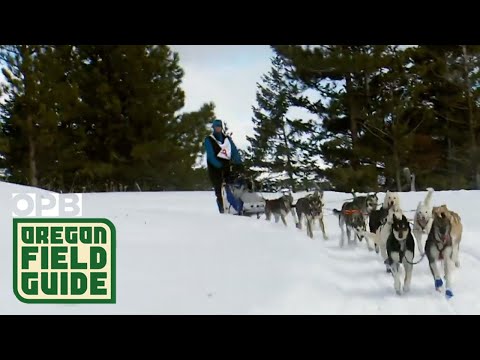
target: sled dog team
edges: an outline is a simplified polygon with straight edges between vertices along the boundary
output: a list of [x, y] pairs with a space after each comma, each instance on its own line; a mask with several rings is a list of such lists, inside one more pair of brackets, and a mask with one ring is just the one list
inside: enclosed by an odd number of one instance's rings
[[[432, 205], [433, 188], [429, 188], [424, 200], [418, 203], [413, 220], [413, 227], [402, 211], [399, 193], [387, 191], [382, 204], [378, 209], [379, 198], [376, 193], [357, 197], [353, 191], [353, 200], [342, 203], [341, 210], [333, 209], [334, 214], [338, 217], [341, 231], [340, 246], [344, 247], [345, 234], [349, 244], [365, 241], [369, 250], [380, 254], [386, 266], [386, 271], [392, 274], [394, 281], [394, 288], [397, 294], [409, 291], [412, 277], [413, 267], [420, 261], [414, 262], [415, 250], [415, 242], [422, 259], [426, 255], [433, 278], [436, 290], [445, 293], [446, 298], [451, 298], [453, 294], [452, 287], [452, 277], [453, 267], [460, 267], [459, 250], [463, 229], [460, 216], [445, 205], [437, 206]], [[266, 219], [270, 220], [273, 214], [277, 223], [280, 218], [286, 226], [286, 216], [291, 213], [298, 229], [302, 229], [302, 223], [306, 222], [307, 235], [313, 239], [313, 225], [317, 219], [325, 241], [328, 239], [323, 220], [325, 206], [323, 191], [318, 191], [299, 199], [295, 205], [291, 193], [285, 193], [279, 199], [265, 200], [265, 211]], [[445, 286], [437, 263], [443, 262], [445, 278]], [[402, 288], [400, 273], [400, 265], [403, 265], [405, 275]]]

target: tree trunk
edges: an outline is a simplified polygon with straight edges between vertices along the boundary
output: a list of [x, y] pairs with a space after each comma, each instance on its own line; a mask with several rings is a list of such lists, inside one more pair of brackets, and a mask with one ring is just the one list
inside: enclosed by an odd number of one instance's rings
[[415, 174], [411, 172], [409, 168], [407, 167], [406, 166], [403, 170], [403, 173], [406, 180], [407, 185], [410, 184], [410, 190], [411, 192], [415, 192], [416, 191], [415, 186]]
[[393, 140], [393, 160], [395, 171], [395, 176], [397, 188], [397, 191], [400, 192], [402, 191], [401, 175], [400, 162], [397, 144], [396, 139], [394, 133]]
[[34, 127], [32, 121], [32, 117], [30, 114], [27, 119], [28, 138], [29, 150], [29, 168], [30, 172], [29, 175], [30, 185], [36, 187], [38, 186], [37, 172], [36, 163], [36, 155], [35, 142], [33, 132]]
[[477, 152], [476, 135], [476, 122], [473, 113], [474, 107], [472, 99], [471, 87], [469, 74], [468, 59], [468, 55], [466, 45], [462, 45], [464, 60], [465, 84], [467, 92], [468, 110], [469, 125], [471, 153], [471, 162], [473, 173], [473, 180], [476, 189], [480, 189], [480, 173], [476, 157]]
[[356, 107], [355, 100], [353, 96], [353, 89], [351, 76], [348, 74], [346, 77], [346, 89], [348, 102], [349, 106], [350, 128], [352, 143], [352, 151], [353, 155], [351, 161], [351, 165], [354, 170], [358, 169], [357, 150], [357, 136], [358, 130], [357, 123], [358, 113]]
[[[455, 149], [452, 143], [452, 141], [449, 135], [448, 134], [448, 129], [447, 131], [447, 146], [448, 152], [447, 150], [448, 172], [449, 172], [448, 177], [449, 180], [448, 183], [449, 188], [452, 189], [456, 187], [457, 185], [455, 182], [455, 177], [453, 176], [457, 171], [456, 166], [454, 162], [455, 154]], [[447, 130], [448, 128], [448, 121], [447, 123]]]
[[[401, 178], [401, 171], [399, 166], [395, 165], [395, 175], [397, 187], [397, 191], [400, 192], [402, 191]], [[397, 163], [397, 161], [394, 162]]]
[[291, 185], [292, 192], [296, 193], [295, 186], [295, 181], [293, 175], [293, 168], [291, 160], [291, 153], [290, 148], [288, 144], [285, 126], [283, 126], [282, 129], [282, 134], [286, 150], [287, 162], [287, 171], [290, 181], [290, 187]]
[[35, 129], [33, 117], [33, 106], [32, 106], [34, 99], [34, 91], [30, 86], [31, 79], [29, 79], [32, 70], [31, 67], [31, 59], [35, 49], [29, 45], [21, 45], [19, 48], [19, 54], [22, 59], [22, 64], [19, 66], [23, 67], [23, 72], [21, 68], [19, 71], [24, 73], [24, 77], [23, 82], [26, 101], [26, 112], [27, 116], [24, 130], [26, 130], [26, 136], [28, 143], [29, 152], [28, 156], [29, 172], [28, 176], [30, 185], [36, 187], [38, 186], [36, 156], [35, 137], [34, 131]]

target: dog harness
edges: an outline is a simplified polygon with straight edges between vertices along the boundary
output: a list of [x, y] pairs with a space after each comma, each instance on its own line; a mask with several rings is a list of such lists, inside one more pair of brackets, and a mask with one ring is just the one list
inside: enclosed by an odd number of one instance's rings
[[357, 209], [355, 209], [347, 210], [349, 209], [343, 211], [344, 215], [352, 215], [357, 213], [361, 213], [361, 211]]

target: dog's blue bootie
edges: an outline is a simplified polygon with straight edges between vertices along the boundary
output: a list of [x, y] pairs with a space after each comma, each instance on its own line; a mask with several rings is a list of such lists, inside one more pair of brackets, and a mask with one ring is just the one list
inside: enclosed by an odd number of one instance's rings
[[435, 279], [435, 286], [437, 290], [439, 288], [442, 287], [443, 283], [442, 279]]
[[453, 297], [453, 293], [451, 289], [447, 289], [445, 295], [447, 299], [449, 299]]

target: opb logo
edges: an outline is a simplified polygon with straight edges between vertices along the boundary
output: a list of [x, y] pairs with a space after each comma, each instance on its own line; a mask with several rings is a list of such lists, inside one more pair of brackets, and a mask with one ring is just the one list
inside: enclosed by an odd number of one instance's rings
[[46, 193], [12, 193], [12, 217], [18, 217], [78, 217], [82, 216], [82, 194], [61, 194], [44, 192]]

